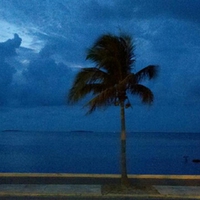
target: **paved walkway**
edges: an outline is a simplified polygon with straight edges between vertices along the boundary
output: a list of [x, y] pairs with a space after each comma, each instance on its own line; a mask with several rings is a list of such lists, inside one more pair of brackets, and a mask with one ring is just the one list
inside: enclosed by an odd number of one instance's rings
[[3, 194], [50, 194], [55, 195], [55, 194], [82, 195], [101, 195], [101, 185], [75, 185], [53, 184], [8, 184], [3, 184], [1, 185], [0, 186], [0, 195]]
[[153, 186], [152, 191], [145, 190], [139, 191], [139, 189], [135, 189], [128, 194], [115, 194], [109, 192], [105, 194], [105, 191], [102, 195], [102, 186], [108, 183], [111, 184], [120, 183], [120, 175], [110, 175], [102, 174], [104, 175], [92, 174], [46, 174], [4, 173], [0, 173], [0, 200], [9, 199], [9, 200], [28, 199], [49, 199], [47, 200], [54, 199], [116, 199], [114, 200], [123, 199], [149, 199], [153, 200], [164, 199], [174, 199], [178, 200], [189, 199], [191, 200], [200, 199], [200, 176], [196, 175], [129, 175], [129, 179], [134, 183], [141, 185], [149, 185]]
[[[93, 196], [94, 198], [102, 196], [101, 191], [101, 185], [88, 185], [78, 184], [80, 185], [72, 184], [66, 184], [68, 185], [60, 184], [0, 184], [0, 199], [2, 199], [6, 197], [16, 196], [16, 199], [20, 197], [26, 196], [35, 197], [45, 197], [49, 196], [49, 197], [53, 196], [55, 197], [56, 195], [66, 197], [66, 199], [71, 196], [75, 197], [76, 196], [89, 197]], [[108, 194], [103, 196], [114, 196], [117, 198], [120, 196], [125, 196], [129, 197], [133, 196], [135, 198], [140, 197], [147, 198], [152, 199], [150, 198], [161, 199], [200, 199], [200, 186], [174, 186], [154, 185], [153, 187], [157, 189], [157, 190], [160, 194], [153, 195], [145, 194], [139, 195], [135, 194], [123, 195], [118, 195]]]
[[165, 195], [173, 195], [190, 196], [194, 196], [199, 197], [200, 200], [200, 186], [162, 186], [158, 185], [160, 186], [154, 186], [160, 194]]

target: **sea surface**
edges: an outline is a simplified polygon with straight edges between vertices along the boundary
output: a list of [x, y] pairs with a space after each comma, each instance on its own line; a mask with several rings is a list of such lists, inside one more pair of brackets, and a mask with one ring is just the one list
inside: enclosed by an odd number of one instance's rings
[[[114, 132], [87, 132], [83, 131], [69, 132], [40, 132], [2, 131], [0, 134], [0, 172], [21, 172], [44, 173], [95, 173], [120, 174], [120, 133]], [[136, 133], [132, 132], [127, 134], [127, 166], [129, 174], [177, 174], [200, 175], [200, 163], [194, 163], [192, 159], [200, 159], [200, 133]]]

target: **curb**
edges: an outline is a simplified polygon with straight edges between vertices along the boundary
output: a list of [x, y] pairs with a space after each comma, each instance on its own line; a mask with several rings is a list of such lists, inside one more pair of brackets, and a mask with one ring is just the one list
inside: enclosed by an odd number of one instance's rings
[[[78, 174], [56, 173], [4, 173], [0, 173], [0, 183], [3, 184], [11, 184], [9, 183], [16, 184], [51, 184], [52, 182], [58, 184], [98, 184], [102, 185], [108, 183], [120, 183], [120, 175], [118, 174]], [[200, 175], [128, 175], [128, 176], [130, 180], [131, 181], [136, 184], [159, 185], [169, 185], [192, 186], [200, 186]]]
[[200, 197], [196, 196], [192, 196], [174, 195], [148, 195], [142, 194], [138, 195], [130, 194], [117, 194], [99, 195], [97, 193], [97, 195], [75, 194], [74, 193], [70, 194], [52, 194], [46, 193], [48, 194], [43, 194], [37, 193], [39, 194], [21, 193], [0, 193], [0, 198], [9, 198], [13, 197], [20, 198], [30, 197], [37, 198], [37, 197], [44, 198], [61, 198], [74, 197], [93, 198], [101, 198], [101, 197], [106, 199], [115, 198], [127, 198], [148, 199], [154, 198], [159, 199], [176, 199], [199, 200], [200, 198]]

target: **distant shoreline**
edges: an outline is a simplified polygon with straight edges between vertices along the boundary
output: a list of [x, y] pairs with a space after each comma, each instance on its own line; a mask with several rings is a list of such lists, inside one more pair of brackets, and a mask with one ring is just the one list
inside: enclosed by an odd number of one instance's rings
[[[102, 132], [109, 133], [120, 133], [120, 131], [100, 131], [84, 130], [60, 130], [62, 131], [58, 130], [54, 130], [50, 131], [46, 130], [28, 130], [12, 129], [7, 129], [3, 130], [0, 130], [0, 132], [50, 132], [48, 133], [52, 132], [65, 133], [65, 132], [72, 133], [104, 133]], [[150, 132], [144, 131], [145, 132], [141, 131], [127, 131], [128, 135], [130, 133], [141, 133], [146, 134], [144, 133], [150, 134], [148, 133], [161, 134], [168, 134], [173, 133], [178, 134], [182, 134], [186, 133], [186, 134], [190, 133], [194, 134], [197, 133], [195, 134], [200, 134], [200, 132], [176, 132], [178, 131], [173, 132], [169, 131], [171, 132], [158, 132], [148, 131]]]

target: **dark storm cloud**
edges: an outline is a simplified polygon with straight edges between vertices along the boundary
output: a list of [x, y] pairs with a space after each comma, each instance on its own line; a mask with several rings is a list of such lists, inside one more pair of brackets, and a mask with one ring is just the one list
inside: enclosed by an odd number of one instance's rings
[[126, 21], [133, 20], [136, 22], [139, 20], [152, 19], [158, 19], [162, 20], [166, 17], [170, 19], [178, 19], [182, 21], [188, 21], [198, 23], [200, 20], [200, 14], [199, 12], [200, 4], [199, 0], [156, 0], [118, 0], [106, 2], [94, 0], [90, 0], [86, 1], [83, 1], [80, 3], [75, 2], [74, 4], [76, 7], [78, 13], [79, 11], [79, 18], [78, 18], [81, 22], [98, 24], [97, 28], [99, 29], [101, 27], [101, 23], [105, 23], [110, 26], [113, 23], [118, 23], [119, 26]]
[[49, 105], [61, 105], [66, 104], [67, 99], [66, 98], [68, 89], [71, 85], [73, 74], [71, 69], [61, 62], [57, 62], [54, 58], [59, 50], [59, 44], [48, 44], [38, 53], [33, 53], [30, 49], [22, 48], [19, 49], [19, 55], [16, 60], [10, 57], [17, 55], [16, 48], [19, 48], [21, 43], [21, 39], [16, 33], [13, 39], [10, 39], [5, 42], [0, 43], [0, 52], [1, 50], [0, 59], [0, 104], [17, 105], [28, 105], [32, 106]]
[[122, 18], [129, 19], [134, 17], [136, 19], [148, 19], [160, 17], [161, 19], [165, 17], [181, 19], [179, 20], [185, 20], [193, 22], [199, 22], [200, 18], [199, 7], [200, 9], [200, 4], [199, 0], [147, 0], [118, 0], [113, 2], [115, 2], [115, 10]]
[[81, 15], [82, 15], [82, 19], [87, 21], [89, 23], [94, 22], [96, 23], [104, 21], [104, 22], [112, 19], [113, 20], [115, 19], [112, 17], [116, 17], [116, 11], [110, 6], [105, 5], [107, 4], [102, 4], [101, 2], [95, 1], [90, 1], [92, 0], [85, 2], [81, 4], [80, 5], [80, 10], [82, 10], [83, 11]]
[[[81, 1], [82, 2], [76, 1], [72, 3], [69, 1], [52, 1], [48, 3], [42, 2], [29, 1], [17, 2], [13, 0], [9, 1], [3, 1], [7, 7], [13, 8], [14, 13], [20, 12], [21, 17], [25, 17], [24, 13], [28, 14], [28, 18], [33, 24], [33, 19], [36, 26], [40, 26], [41, 29], [46, 31], [47, 35], [39, 33], [39, 36], [51, 43], [51, 45], [47, 47], [49, 50], [48, 55], [53, 50], [55, 54], [61, 55], [66, 61], [74, 63], [84, 63], [85, 55], [85, 49], [90, 46], [99, 35], [114, 28], [127, 26], [129, 30], [133, 29], [135, 31], [129, 31], [135, 35], [137, 39], [139, 37], [144, 41], [143, 45], [140, 41], [136, 47], [138, 56], [137, 63], [140, 63], [143, 59], [148, 62], [152, 62], [156, 64], [161, 64], [167, 62], [172, 62], [167, 59], [171, 60], [180, 56], [188, 53], [188, 41], [194, 45], [197, 37], [193, 37], [194, 30], [192, 26], [189, 26], [190, 30], [186, 30], [188, 27], [184, 25], [184, 20], [194, 21], [199, 19], [199, 14], [198, 10], [199, 0], [187, 0], [183, 1], [179, 0], [152, 0], [148, 1], [144, 0], [118, 0], [106, 2], [93, 0]], [[140, 27], [140, 21], [142, 25], [147, 18], [148, 20], [145, 25], [145, 29]], [[169, 71], [173, 67], [173, 63], [168, 65]], [[182, 22], [172, 21], [175, 19], [180, 19]], [[53, 12], [51, 12], [51, 7], [55, 8]], [[191, 29], [192, 34], [188, 34]], [[124, 25], [123, 23], [128, 23], [128, 25]], [[139, 23], [137, 26], [133, 23]], [[34, 16], [36, 12], [38, 16]], [[181, 34], [177, 34], [180, 30]], [[194, 34], [198, 35], [198, 31]]]
[[[22, 28], [25, 33], [33, 39], [24, 38], [20, 35], [29, 45], [30, 49], [18, 49], [20, 54], [17, 58], [21, 63], [13, 62], [2, 66], [4, 73], [7, 69], [7, 79], [2, 75], [1, 79], [9, 81], [0, 85], [10, 85], [8, 89], [10, 98], [15, 98], [24, 105], [58, 105], [65, 104], [65, 96], [72, 83], [75, 72], [74, 66], [79, 67], [91, 66], [92, 63], [85, 62], [86, 49], [90, 47], [101, 34], [127, 32], [135, 38], [136, 58], [137, 61], [135, 66], [137, 70], [150, 64], [156, 64], [160, 65], [160, 70], [158, 78], [153, 82], [146, 84], [151, 88], [155, 95], [155, 104], [150, 108], [142, 108], [136, 101], [132, 102], [135, 108], [129, 113], [130, 117], [129, 125], [132, 124], [133, 113], [137, 113], [139, 119], [138, 124], [133, 125], [133, 130], [141, 130], [141, 120], [147, 122], [144, 127], [146, 131], [149, 126], [151, 131], [157, 130], [184, 130], [184, 126], [188, 122], [188, 129], [192, 130], [193, 126], [189, 124], [188, 119], [189, 113], [194, 113], [192, 117], [197, 121], [199, 117], [199, 100], [200, 82], [198, 75], [200, 72], [200, 60], [199, 56], [200, 32], [199, 26], [200, 16], [199, 7], [200, 9], [200, 0], [113, 0], [109, 1], [97, 0], [83, 0], [79, 1], [61, 0], [48, 1], [22, 0], [18, 1], [14, 0], [1, 0], [0, 16], [4, 16], [3, 20]], [[16, 68], [15, 79], [13, 82], [13, 72], [9, 71], [9, 65], [11, 69], [15, 64]], [[73, 119], [75, 119], [81, 112], [77, 109]], [[181, 121], [177, 127], [176, 125], [177, 119]], [[116, 121], [109, 125], [115, 127]], [[195, 122], [194, 126], [198, 129], [199, 125]], [[99, 112], [95, 115], [105, 115]], [[162, 129], [163, 124], [167, 124], [165, 128]], [[143, 114], [150, 113], [149, 117]], [[98, 127], [102, 127], [100, 121]], [[38, 40], [41, 44], [37, 45]], [[106, 115], [110, 116], [107, 111]], [[109, 128], [105, 125], [105, 129]]]
[[0, 59], [3, 60], [7, 57], [14, 56], [16, 55], [16, 48], [20, 48], [19, 47], [21, 44], [22, 39], [17, 35], [19, 34], [14, 34], [14, 38], [12, 39], [8, 39], [7, 41], [3, 42], [0, 43]]
[[12, 39], [8, 39], [7, 41], [3, 42], [0, 43], [0, 104], [6, 104], [8, 100], [10, 97], [11, 83], [12, 85], [13, 76], [16, 71], [14, 68], [7, 63], [6, 59], [14, 56], [17, 55], [16, 52], [16, 48], [19, 48], [20, 45], [22, 40], [21, 39], [17, 34], [14, 34], [14, 38]]
[[51, 45], [49, 44], [47, 45], [42, 49], [41, 50], [39, 53], [40, 58], [50, 58], [50, 56], [54, 54], [57, 50], [57, 46], [55, 45]]
[[0, 105], [5, 104], [9, 101], [8, 100], [10, 97], [11, 84], [12, 84], [13, 75], [15, 72], [14, 68], [9, 65], [5, 62], [0, 62]]
[[[54, 55], [54, 57], [59, 56], [61, 60], [62, 59], [68, 62], [72, 62], [73, 63], [75, 61], [81, 60], [81, 57], [83, 58], [83, 54], [82, 50], [80, 50], [81, 46], [83, 45], [84, 41], [80, 43], [80, 41], [76, 40], [71, 40], [68, 38], [51, 37], [47, 37], [49, 38], [46, 38], [47, 43], [44, 48], [39, 52], [40, 56], [44, 58], [47, 57]], [[83, 60], [82, 58], [82, 62]]]
[[43, 48], [38, 55], [37, 59], [31, 61], [28, 66], [23, 72], [22, 74], [25, 79], [25, 83], [21, 92], [21, 103], [31, 105], [59, 105], [66, 104], [66, 97], [68, 89], [71, 85], [72, 74], [70, 69], [65, 64], [61, 63], [57, 63], [51, 57], [54, 53], [53, 46], [49, 45]]

